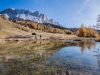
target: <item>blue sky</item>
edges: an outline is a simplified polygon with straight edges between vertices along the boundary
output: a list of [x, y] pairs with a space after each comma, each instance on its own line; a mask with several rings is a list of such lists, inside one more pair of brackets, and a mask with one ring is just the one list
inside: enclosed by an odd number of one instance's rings
[[100, 0], [0, 0], [0, 10], [2, 10], [6, 8], [13, 8], [24, 9], [28, 9], [33, 11], [37, 11], [37, 10], [42, 12], [43, 13], [44, 13], [50, 17], [48, 18], [52, 18], [57, 21], [62, 25], [66, 27], [80, 27], [81, 24], [84, 24], [88, 26], [93, 25], [97, 24], [96, 23], [97, 15], [100, 14]]

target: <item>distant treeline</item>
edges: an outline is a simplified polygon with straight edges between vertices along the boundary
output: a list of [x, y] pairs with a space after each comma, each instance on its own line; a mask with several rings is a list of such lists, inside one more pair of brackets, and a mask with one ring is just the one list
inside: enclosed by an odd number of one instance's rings
[[18, 24], [22, 25], [26, 27], [28, 27], [32, 29], [44, 31], [45, 32], [54, 33], [67, 34], [72, 34], [72, 32], [66, 28], [61, 26], [48, 23], [39, 23], [27, 20], [24, 21], [20, 20], [21, 21], [17, 20], [14, 20], [12, 21]]

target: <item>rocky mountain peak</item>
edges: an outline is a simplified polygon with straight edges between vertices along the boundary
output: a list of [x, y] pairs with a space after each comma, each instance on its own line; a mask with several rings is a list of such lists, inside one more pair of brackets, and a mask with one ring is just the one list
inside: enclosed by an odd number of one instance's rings
[[52, 19], [49, 19], [47, 15], [44, 14], [39, 11], [31, 12], [33, 11], [23, 9], [19, 9], [9, 8], [7, 9], [2, 10], [4, 11], [0, 11], [0, 14], [5, 15], [10, 19], [15, 20], [28, 20], [40, 23], [49, 23], [57, 25], [60, 24]]

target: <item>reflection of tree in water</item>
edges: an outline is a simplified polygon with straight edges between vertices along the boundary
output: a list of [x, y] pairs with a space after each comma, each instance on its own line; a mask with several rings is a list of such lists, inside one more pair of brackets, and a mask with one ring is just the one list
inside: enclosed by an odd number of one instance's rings
[[85, 49], [86, 50], [91, 50], [91, 49], [96, 47], [96, 42], [92, 40], [83, 40], [85, 41], [81, 41], [69, 42], [65, 44], [68, 46], [76, 46], [80, 47], [81, 52], [83, 53]]
[[88, 50], [86, 49], [91, 50], [93, 47], [94, 49], [96, 45], [95, 41], [83, 41], [79, 43], [79, 45], [81, 48], [81, 52], [84, 52], [84, 50]]
[[50, 41], [46, 40], [48, 41], [38, 41], [22, 42], [12, 42], [8, 43], [10, 42], [4, 44], [0, 44], [0, 50], [1, 48], [0, 55], [0, 65], [3, 65], [1, 66], [0, 67], [0, 75], [89, 75], [86, 73], [77, 71], [69, 70], [62, 68], [54, 67], [47, 65], [47, 59], [57, 51], [57, 50], [66, 46], [78, 46], [82, 48], [82, 52], [83, 51], [87, 48], [91, 48], [91, 47], [95, 46], [95, 43], [85, 42], [77, 42], [73, 43], [61, 42], [57, 41], [59, 42]]

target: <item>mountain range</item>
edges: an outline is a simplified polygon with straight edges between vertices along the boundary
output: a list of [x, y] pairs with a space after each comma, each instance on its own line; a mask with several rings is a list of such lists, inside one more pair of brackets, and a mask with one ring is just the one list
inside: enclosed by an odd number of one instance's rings
[[1, 11], [0, 10], [0, 14], [6, 16], [8, 19], [13, 20], [29, 20], [34, 22], [43, 23], [48, 23], [57, 25], [61, 25], [60, 24], [52, 19], [49, 19], [48, 16], [38, 11], [33, 12], [29, 10], [21, 9], [20, 9], [9, 8], [5, 9]]

